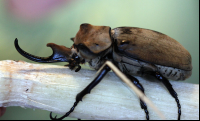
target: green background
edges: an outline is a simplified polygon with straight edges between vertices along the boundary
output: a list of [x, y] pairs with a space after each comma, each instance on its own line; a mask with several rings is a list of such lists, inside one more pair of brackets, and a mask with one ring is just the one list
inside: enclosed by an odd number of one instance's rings
[[[21, 21], [9, 14], [5, 7], [5, 0], [1, 0], [0, 3], [0, 60], [22, 60], [33, 63], [35, 63], [24, 58], [15, 50], [14, 43], [14, 39], [18, 38], [20, 46], [29, 53], [39, 56], [48, 56], [52, 53], [51, 49], [46, 47], [46, 44], [51, 42], [69, 47], [72, 45], [71, 37], [74, 37], [79, 29], [80, 24], [85, 23], [89, 23], [95, 25], [100, 25], [109, 26], [112, 28], [123, 26], [138, 27], [155, 30], [163, 33], [175, 39], [183, 45], [190, 53], [192, 57], [193, 72], [191, 77], [184, 82], [199, 84], [199, 0], [83, 0], [75, 0], [70, 2], [69, 5], [63, 5], [48, 16], [40, 20], [33, 22], [27, 22]], [[40, 110], [25, 109], [18, 107], [8, 107], [4, 116], [1, 117], [0, 120], [7, 119], [49, 119], [49, 112]], [[56, 64], [63, 65], [67, 63], [53, 63]]]

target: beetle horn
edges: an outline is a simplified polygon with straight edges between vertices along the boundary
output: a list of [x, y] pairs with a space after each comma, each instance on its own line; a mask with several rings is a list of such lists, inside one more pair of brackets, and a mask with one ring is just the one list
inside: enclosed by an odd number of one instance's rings
[[53, 54], [51, 56], [47, 57], [40, 57], [32, 55], [26, 52], [19, 47], [18, 43], [18, 39], [16, 38], [14, 42], [15, 46], [15, 47], [20, 54], [28, 59], [32, 60], [32, 61], [44, 63], [60, 62], [69, 62], [70, 58], [71, 58], [70, 56], [72, 52], [71, 53], [71, 49], [64, 46], [57, 45], [53, 43], [49, 43], [48, 42], [47, 47], [51, 47], [53, 51]]

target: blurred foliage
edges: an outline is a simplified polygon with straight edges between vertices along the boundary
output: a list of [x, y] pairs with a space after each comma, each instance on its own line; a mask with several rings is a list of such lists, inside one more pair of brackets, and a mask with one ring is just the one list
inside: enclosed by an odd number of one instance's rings
[[[51, 42], [69, 47], [72, 45], [71, 37], [74, 37], [79, 29], [80, 24], [85, 23], [89, 23], [95, 25], [102, 25], [109, 26], [112, 28], [123, 26], [128, 26], [145, 28], [155, 30], [166, 34], [180, 42], [192, 55], [193, 73], [191, 77], [184, 82], [186, 82], [199, 84], [199, 0], [135, 0], [76, 0], [62, 3], [62, 5], [57, 5], [55, 8], [44, 14], [39, 18], [26, 19], [20, 16], [15, 15], [15, 6], [9, 5], [12, 0], [0, 0], [0, 60], [5, 60], [9, 59], [14, 60], [22, 60], [33, 63], [35, 63], [26, 59], [20, 55], [19, 55], [14, 46], [14, 39], [18, 38], [20, 46], [29, 53], [40, 56], [48, 56], [52, 53], [51, 49], [47, 48], [46, 44]], [[1, 119], [49, 119], [49, 112], [38, 110], [37, 111], [17, 109], [18, 108], [8, 108], [6, 113]], [[55, 63], [54, 64], [64, 65], [67, 63]], [[87, 68], [84, 65], [83, 68]]]

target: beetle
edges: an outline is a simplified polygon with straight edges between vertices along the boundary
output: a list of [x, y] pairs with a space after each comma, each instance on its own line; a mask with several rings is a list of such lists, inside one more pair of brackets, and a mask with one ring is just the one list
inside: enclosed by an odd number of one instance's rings
[[[32, 55], [26, 52], [19, 47], [18, 43], [18, 39], [16, 38], [14, 43], [17, 50], [21, 55], [33, 61], [45, 63], [62, 62], [68, 62], [67, 66], [71, 69], [75, 69], [77, 73], [81, 68], [80, 64], [88, 62], [91, 68], [97, 70], [108, 60], [112, 62], [117, 68], [129, 78], [136, 87], [144, 93], [144, 88], [134, 76], [141, 76], [150, 75], [154, 76], [157, 80], [161, 81], [168, 90], [171, 95], [175, 100], [177, 104], [178, 110], [178, 119], [180, 119], [181, 113], [181, 106], [177, 94], [170, 83], [168, 79], [175, 80], [184, 80], [191, 76], [192, 72], [191, 56], [189, 52], [178, 42], [174, 39], [166, 35], [156, 31], [152, 30], [134, 27], [120, 27], [112, 29], [108, 26], [96, 26], [89, 24], [80, 24], [80, 28], [75, 37], [71, 39], [74, 43], [70, 49], [64, 46], [52, 43], [48, 43], [47, 46], [52, 48], [53, 52], [52, 56], [46, 57], [40, 57]], [[63, 116], [58, 119], [62, 119], [70, 114], [75, 108], [85, 95], [89, 93], [103, 78], [106, 74], [108, 72], [111, 70], [109, 66], [105, 66], [97, 76], [87, 87], [77, 94], [75, 103], [69, 111]], [[146, 105], [140, 98], [140, 104], [142, 108], [146, 114], [146, 119], [149, 120], [149, 113]], [[51, 119], [57, 119], [52, 117], [52, 113], [51, 111], [50, 116]]]

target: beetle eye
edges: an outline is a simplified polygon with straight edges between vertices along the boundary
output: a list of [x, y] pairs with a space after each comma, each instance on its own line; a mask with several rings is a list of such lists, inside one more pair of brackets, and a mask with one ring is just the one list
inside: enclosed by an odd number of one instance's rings
[[120, 44], [120, 45], [129, 44], [129, 41], [125, 40], [122, 40]]

